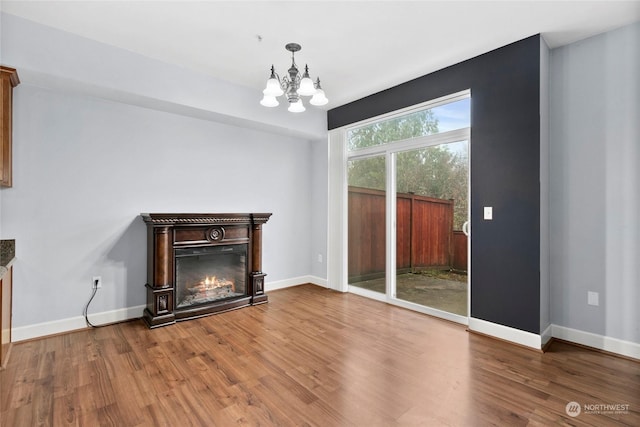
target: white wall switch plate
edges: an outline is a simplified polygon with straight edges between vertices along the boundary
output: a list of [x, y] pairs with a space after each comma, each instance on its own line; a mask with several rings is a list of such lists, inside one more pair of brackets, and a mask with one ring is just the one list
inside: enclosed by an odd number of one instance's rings
[[493, 218], [492, 207], [484, 207], [484, 220], [492, 220]]
[[594, 306], [599, 306], [599, 293], [590, 291], [588, 291], [588, 304]]

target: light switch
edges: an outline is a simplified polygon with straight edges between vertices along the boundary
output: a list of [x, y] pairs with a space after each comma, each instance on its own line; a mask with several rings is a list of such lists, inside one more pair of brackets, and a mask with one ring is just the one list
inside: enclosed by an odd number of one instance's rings
[[590, 291], [588, 291], [588, 304], [594, 306], [598, 306], [599, 304], [599, 293]]
[[492, 220], [493, 218], [492, 207], [484, 207], [484, 220]]

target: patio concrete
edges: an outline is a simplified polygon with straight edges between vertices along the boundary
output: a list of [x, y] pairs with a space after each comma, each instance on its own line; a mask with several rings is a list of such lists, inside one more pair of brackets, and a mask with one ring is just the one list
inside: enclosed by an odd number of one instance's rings
[[[463, 282], [433, 277], [429, 275], [417, 273], [405, 273], [397, 276], [396, 284], [397, 292], [397, 298], [430, 307], [464, 316], [468, 316], [467, 303], [467, 283]], [[378, 292], [385, 293], [385, 279], [382, 278], [352, 283], [350, 285]]]

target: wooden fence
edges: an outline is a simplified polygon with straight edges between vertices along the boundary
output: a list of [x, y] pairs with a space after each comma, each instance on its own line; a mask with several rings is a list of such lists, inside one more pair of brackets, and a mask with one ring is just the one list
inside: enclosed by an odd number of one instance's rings
[[453, 257], [451, 265], [452, 269], [460, 271], [467, 271], [468, 260], [467, 243], [468, 242], [467, 237], [462, 231], [453, 231]]
[[[453, 232], [453, 201], [433, 198], [405, 193], [397, 193], [396, 241], [396, 263], [398, 272], [406, 272], [432, 268], [439, 269], [454, 269], [466, 271], [466, 236], [460, 232]], [[385, 268], [385, 192], [350, 186], [348, 193], [348, 240], [349, 280], [353, 282], [384, 276]]]

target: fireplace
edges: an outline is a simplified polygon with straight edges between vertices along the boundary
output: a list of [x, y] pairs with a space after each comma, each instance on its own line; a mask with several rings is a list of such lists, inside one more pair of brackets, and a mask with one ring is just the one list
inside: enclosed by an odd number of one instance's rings
[[243, 297], [247, 295], [246, 245], [225, 245], [218, 246], [183, 248], [175, 249], [176, 279], [176, 292], [175, 297], [176, 309], [204, 304], [230, 298]]
[[140, 214], [147, 225], [147, 303], [143, 318], [149, 327], [153, 328], [233, 309], [267, 302], [268, 298], [264, 291], [264, 278], [266, 274], [261, 271], [261, 226], [270, 219], [271, 213], [247, 214], [164, 214]]

